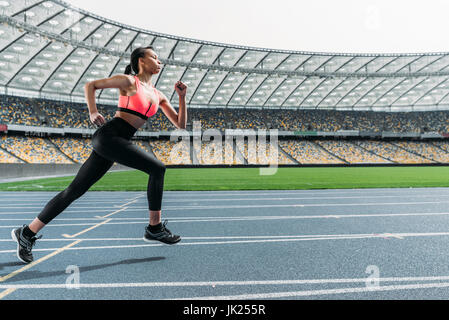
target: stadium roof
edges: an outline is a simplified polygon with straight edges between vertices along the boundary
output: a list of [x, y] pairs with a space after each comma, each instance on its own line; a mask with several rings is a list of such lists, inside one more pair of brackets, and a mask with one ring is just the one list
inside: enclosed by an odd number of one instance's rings
[[[227, 107], [325, 109], [352, 110], [401, 111], [436, 110], [449, 109], [449, 53], [383, 54], [353, 54], [302, 52], [246, 47], [203, 41], [158, 33], [129, 26], [104, 18], [74, 7], [65, 2], [57, 0], [0, 0], [0, 84], [6, 93], [23, 94], [78, 101], [84, 101], [83, 87], [86, 82], [124, 72], [133, 48], [152, 44], [164, 64], [162, 71], [152, 82], [177, 105], [177, 98], [173, 88], [175, 82], [180, 79], [189, 86], [187, 99], [190, 106]], [[98, 92], [99, 102], [116, 104], [118, 92], [112, 88]]]

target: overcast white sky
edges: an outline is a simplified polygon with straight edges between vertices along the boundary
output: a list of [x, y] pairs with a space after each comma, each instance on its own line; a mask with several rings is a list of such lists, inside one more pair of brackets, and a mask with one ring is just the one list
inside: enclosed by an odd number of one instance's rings
[[430, 52], [449, 52], [449, 0], [277, 0], [273, 1], [263, 0], [135, 0], [131, 1], [119, 0], [65, 0], [74, 6], [87, 10], [104, 17], [148, 30], [197, 39], [232, 44], [279, 49], [322, 52], [371, 53], [407, 53]]

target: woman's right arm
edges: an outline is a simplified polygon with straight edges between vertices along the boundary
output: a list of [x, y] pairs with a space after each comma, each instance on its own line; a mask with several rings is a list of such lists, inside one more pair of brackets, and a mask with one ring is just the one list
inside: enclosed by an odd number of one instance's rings
[[103, 116], [99, 113], [97, 109], [96, 102], [95, 91], [99, 89], [116, 88], [121, 91], [125, 91], [133, 84], [132, 77], [125, 75], [117, 75], [112, 77], [104, 79], [101, 79], [89, 82], [84, 86], [85, 96], [88, 107], [91, 122], [97, 125], [102, 125], [106, 122]]

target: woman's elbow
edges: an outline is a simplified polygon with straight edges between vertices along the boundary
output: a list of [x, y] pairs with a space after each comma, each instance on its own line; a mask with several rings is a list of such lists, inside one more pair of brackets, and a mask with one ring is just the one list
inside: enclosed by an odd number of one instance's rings
[[179, 129], [186, 129], [186, 124], [184, 123], [179, 123], [179, 122], [175, 124], [176, 128]]
[[93, 81], [89, 82], [87, 82], [84, 86], [84, 88], [86, 92], [91, 90], [94, 89], [95, 91], [95, 86]]

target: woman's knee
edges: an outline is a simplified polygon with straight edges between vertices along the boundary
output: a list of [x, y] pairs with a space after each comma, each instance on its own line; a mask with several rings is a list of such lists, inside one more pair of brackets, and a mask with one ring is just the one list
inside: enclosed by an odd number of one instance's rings
[[157, 162], [159, 163], [153, 164], [153, 165], [149, 171], [148, 173], [154, 175], [161, 176], [162, 178], [165, 174], [166, 170], [166, 165], [161, 162]]

